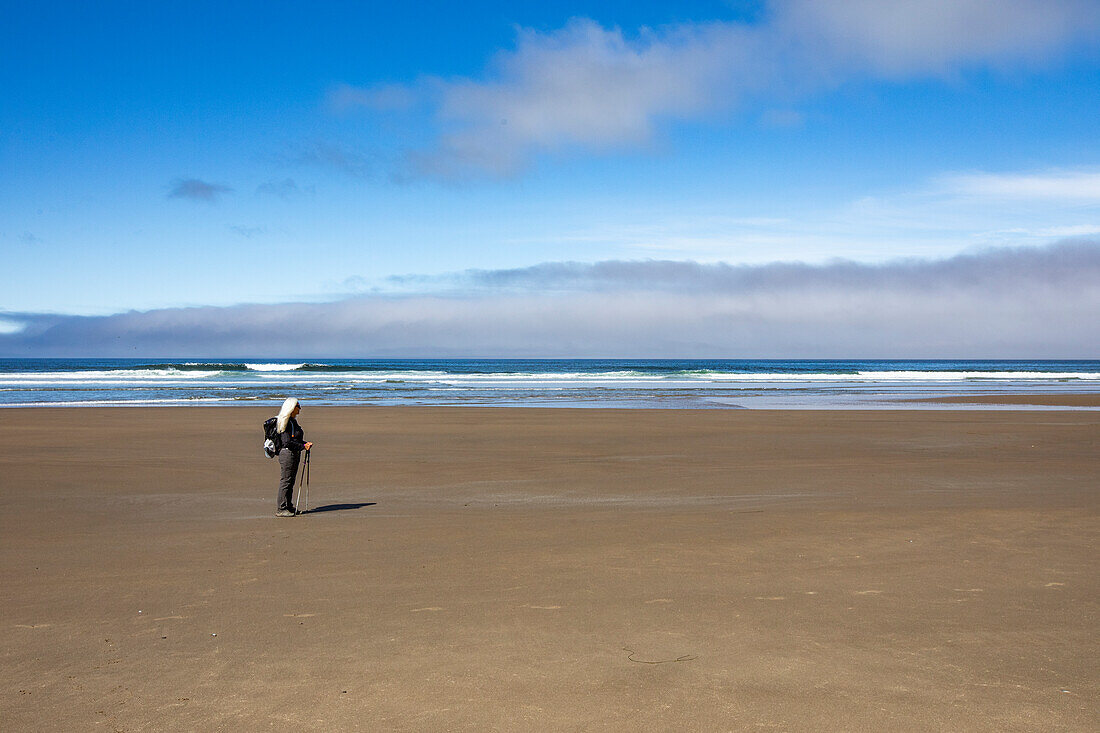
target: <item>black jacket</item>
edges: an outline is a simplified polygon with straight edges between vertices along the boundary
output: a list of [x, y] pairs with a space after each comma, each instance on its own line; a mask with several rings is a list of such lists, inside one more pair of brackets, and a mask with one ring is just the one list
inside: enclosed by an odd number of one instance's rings
[[294, 418], [288, 419], [287, 429], [283, 432], [276, 435], [276, 445], [281, 450], [290, 450], [297, 453], [305, 449], [304, 432]]

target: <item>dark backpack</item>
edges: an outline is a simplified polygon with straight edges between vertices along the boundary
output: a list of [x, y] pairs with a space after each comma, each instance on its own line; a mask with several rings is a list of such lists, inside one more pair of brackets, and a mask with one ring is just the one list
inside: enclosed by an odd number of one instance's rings
[[263, 424], [265, 439], [263, 446], [265, 455], [269, 458], [273, 458], [279, 454], [281, 448], [277, 439], [278, 435], [277, 428], [277, 418], [273, 417], [266, 420]]

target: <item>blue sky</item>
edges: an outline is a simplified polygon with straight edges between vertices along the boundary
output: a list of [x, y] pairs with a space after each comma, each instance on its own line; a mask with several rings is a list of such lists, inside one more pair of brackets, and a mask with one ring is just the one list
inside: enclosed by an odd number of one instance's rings
[[837, 257], [876, 267], [909, 257], [933, 261], [1000, 247], [1041, 247], [1100, 239], [1100, 3], [1090, 0], [840, 0], [834, 3], [778, 0], [774, 2], [434, 3], [5, 3], [0, 31], [0, 245], [6, 272], [0, 331], [15, 334], [35, 314], [93, 316], [188, 307], [432, 296], [477, 289], [462, 273], [516, 269], [554, 262], [669, 261], [756, 266], [790, 261], [825, 267]]

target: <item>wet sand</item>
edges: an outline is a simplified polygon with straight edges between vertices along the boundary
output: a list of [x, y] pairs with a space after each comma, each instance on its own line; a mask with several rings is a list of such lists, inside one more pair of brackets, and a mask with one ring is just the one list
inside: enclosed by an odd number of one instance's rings
[[918, 403], [988, 405], [1052, 406], [1071, 407], [1100, 407], [1100, 394], [1094, 393], [1068, 394], [1017, 394], [995, 395], [961, 395], [920, 399], [908, 399], [903, 402]]
[[5, 627], [0, 652], [1, 730], [891, 730], [1100, 730], [1098, 537], [1100, 413], [1089, 411], [709, 411], [476, 408], [310, 408], [300, 418], [314, 442], [310, 514], [285, 520], [273, 517], [277, 466], [259, 451], [265, 408], [0, 409], [6, 449], [0, 457], [0, 609]]

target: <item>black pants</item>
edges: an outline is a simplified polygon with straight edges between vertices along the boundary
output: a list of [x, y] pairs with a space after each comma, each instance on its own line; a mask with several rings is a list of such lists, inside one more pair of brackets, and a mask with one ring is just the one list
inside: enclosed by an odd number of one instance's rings
[[292, 505], [294, 483], [300, 460], [300, 453], [286, 448], [280, 451], [278, 458], [281, 470], [280, 481], [277, 496], [277, 510], [290, 509]]

